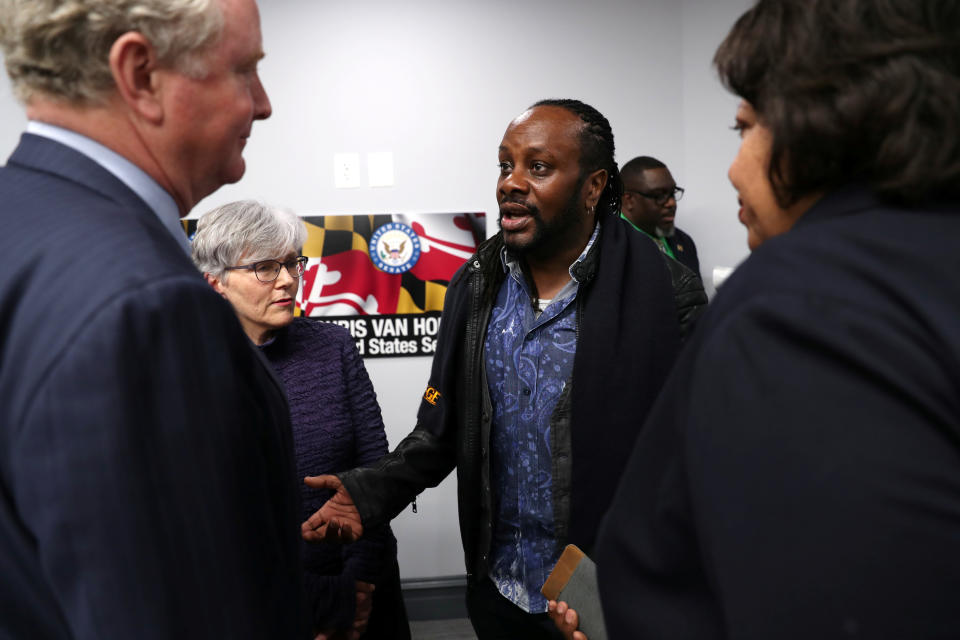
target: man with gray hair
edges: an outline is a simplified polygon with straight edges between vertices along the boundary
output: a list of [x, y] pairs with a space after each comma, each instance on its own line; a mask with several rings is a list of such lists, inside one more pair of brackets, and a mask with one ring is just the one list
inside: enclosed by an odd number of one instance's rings
[[231, 308], [207, 286], [189, 258], [180, 219], [202, 198], [244, 174], [242, 151], [254, 121], [270, 116], [271, 106], [256, 72], [262, 46], [256, 0], [1, 0], [0, 41], [8, 74], [30, 120], [25, 134], [0, 174], [0, 252], [7, 262], [0, 274], [0, 579], [0, 638], [292, 638], [305, 629], [299, 592], [297, 505], [287, 407], [281, 388], [246, 340]]

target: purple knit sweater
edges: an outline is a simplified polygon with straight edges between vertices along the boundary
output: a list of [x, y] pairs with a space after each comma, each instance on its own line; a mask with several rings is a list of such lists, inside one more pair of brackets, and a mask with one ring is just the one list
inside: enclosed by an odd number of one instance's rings
[[[291, 325], [279, 331], [271, 341], [262, 346], [263, 353], [271, 362], [285, 385], [289, 400], [298, 477], [329, 474], [373, 463], [387, 452], [388, 447], [379, 406], [371, 382], [349, 332], [337, 325], [297, 317]], [[362, 540], [349, 545], [305, 544], [302, 553], [307, 599], [317, 629], [348, 629], [352, 624], [355, 607], [355, 579], [375, 584], [386, 566], [392, 564], [396, 556], [396, 543], [389, 526], [365, 531]], [[315, 490], [302, 485], [303, 520], [313, 514], [333, 493], [327, 490]]]

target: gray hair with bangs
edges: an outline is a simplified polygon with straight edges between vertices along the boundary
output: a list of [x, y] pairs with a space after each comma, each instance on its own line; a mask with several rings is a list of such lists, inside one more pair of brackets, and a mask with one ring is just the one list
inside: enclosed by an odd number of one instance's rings
[[192, 257], [200, 271], [222, 280], [227, 276], [226, 267], [263, 260], [280, 258], [292, 252], [300, 252], [307, 238], [307, 230], [301, 218], [291, 211], [272, 207], [253, 200], [244, 200], [223, 205], [200, 216], [192, 244]]

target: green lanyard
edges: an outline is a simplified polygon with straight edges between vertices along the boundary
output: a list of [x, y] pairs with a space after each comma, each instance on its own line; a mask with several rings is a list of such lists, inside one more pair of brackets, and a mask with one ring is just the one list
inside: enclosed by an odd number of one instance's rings
[[665, 238], [656, 237], [646, 232], [635, 224], [621, 212], [620, 217], [629, 223], [633, 228], [642, 233], [657, 243], [661, 250], [672, 259], [676, 260], [676, 257], [667, 242]]

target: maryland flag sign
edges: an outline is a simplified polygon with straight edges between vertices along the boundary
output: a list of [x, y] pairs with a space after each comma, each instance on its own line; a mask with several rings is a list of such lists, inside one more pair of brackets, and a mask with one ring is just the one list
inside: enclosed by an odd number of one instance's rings
[[[296, 314], [343, 325], [350, 330], [362, 355], [369, 357], [429, 355], [433, 353], [446, 289], [453, 274], [474, 252], [484, 237], [485, 213], [460, 213], [456, 214], [403, 214], [350, 216], [332, 215], [303, 217], [309, 235], [301, 253], [309, 258], [296, 301]], [[190, 220], [187, 233], [195, 231], [195, 221]]]
[[297, 306], [304, 316], [331, 316], [416, 314], [441, 310], [447, 285], [454, 273], [474, 252], [483, 235], [484, 214], [452, 214], [337, 216], [304, 217], [309, 236], [302, 253], [310, 259], [303, 277]]

